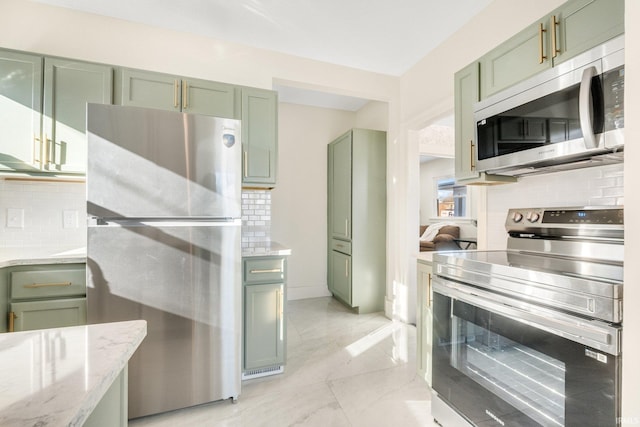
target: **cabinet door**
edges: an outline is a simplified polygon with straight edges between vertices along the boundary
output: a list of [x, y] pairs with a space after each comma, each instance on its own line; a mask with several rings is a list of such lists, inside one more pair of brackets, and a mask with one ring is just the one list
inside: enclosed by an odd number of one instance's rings
[[122, 105], [126, 105], [176, 111], [181, 111], [181, 92], [180, 79], [174, 76], [158, 73], [139, 70], [123, 69], [121, 73], [121, 101]]
[[473, 116], [473, 104], [479, 100], [479, 64], [475, 62], [456, 73], [454, 77], [454, 82], [455, 140], [455, 176], [457, 180], [464, 179], [476, 178], [480, 175], [475, 171], [475, 124]]
[[86, 298], [77, 298], [73, 299], [46, 300], [10, 303], [10, 310], [13, 314], [14, 332], [22, 331], [81, 325], [86, 324]]
[[350, 239], [352, 226], [352, 207], [351, 203], [352, 199], [352, 132], [344, 135], [331, 144], [330, 155], [330, 193], [329, 195], [331, 210], [329, 219], [331, 224], [331, 237], [341, 239]]
[[431, 291], [432, 267], [424, 263], [418, 262], [417, 273], [418, 271], [417, 308], [417, 364], [417, 368], [420, 375], [423, 378], [431, 385], [432, 343], [432, 320], [431, 305], [432, 295]]
[[550, 52], [550, 24], [547, 18], [535, 23], [488, 53], [480, 59], [481, 65], [481, 100], [495, 93], [551, 67], [552, 63]]
[[0, 170], [34, 171], [41, 168], [41, 105], [42, 83], [42, 57], [38, 56], [6, 51], [0, 51], [0, 130]]
[[183, 112], [193, 113], [234, 119], [237, 118], [235, 114], [236, 94], [236, 89], [234, 86], [222, 83], [192, 79], [184, 79], [181, 81], [182, 107]]
[[243, 88], [241, 108], [243, 152], [243, 184], [248, 186], [271, 187], [276, 184], [277, 134], [277, 97], [275, 92], [266, 90], [247, 88]]
[[284, 341], [285, 337], [284, 322], [284, 284], [248, 285], [244, 287], [245, 294], [244, 313], [245, 332], [244, 337], [244, 369], [249, 370], [284, 363]]
[[352, 290], [351, 273], [352, 269], [351, 262], [351, 256], [340, 253], [341, 252], [332, 251], [330, 255], [331, 256], [330, 269], [330, 290], [334, 295], [349, 305], [352, 305]]
[[43, 140], [45, 144], [44, 165], [46, 170], [62, 172], [85, 172], [87, 155], [86, 130], [86, 103], [94, 103], [111, 104], [113, 89], [113, 70], [110, 66], [46, 58], [44, 72], [44, 93]]
[[612, 38], [624, 33], [624, 0], [574, 0], [566, 3], [553, 14], [557, 23], [554, 29], [556, 32], [558, 53], [554, 60], [554, 65], [571, 58]]

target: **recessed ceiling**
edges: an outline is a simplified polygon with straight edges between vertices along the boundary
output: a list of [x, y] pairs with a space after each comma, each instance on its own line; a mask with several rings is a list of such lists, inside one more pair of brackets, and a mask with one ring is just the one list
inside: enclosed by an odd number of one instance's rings
[[[459, 0], [453, 1], [429, 0], [151, 0], [34, 0], [42, 3], [213, 38], [387, 75], [400, 76], [487, 6], [493, 0]], [[369, 100], [280, 86], [276, 88], [281, 101], [329, 108], [356, 111]]]

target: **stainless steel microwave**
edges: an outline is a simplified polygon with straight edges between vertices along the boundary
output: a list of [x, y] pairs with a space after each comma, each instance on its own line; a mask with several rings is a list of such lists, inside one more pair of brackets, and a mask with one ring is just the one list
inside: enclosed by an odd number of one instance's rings
[[567, 169], [622, 161], [624, 142], [624, 35], [573, 58], [478, 103], [474, 107], [476, 145], [475, 156], [478, 171], [514, 176], [540, 172], [549, 169]]

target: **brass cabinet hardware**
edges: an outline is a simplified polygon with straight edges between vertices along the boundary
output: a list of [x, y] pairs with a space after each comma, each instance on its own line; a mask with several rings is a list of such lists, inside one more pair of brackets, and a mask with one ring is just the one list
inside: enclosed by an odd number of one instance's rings
[[188, 108], [188, 85], [187, 81], [182, 81], [182, 106], [183, 110]]
[[555, 15], [553, 15], [552, 18], [552, 34], [551, 32], [552, 40], [552, 58], [556, 58], [558, 54], [559, 52], [560, 54], [560, 49], [558, 48], [557, 33], [559, 25], [560, 25]]
[[544, 23], [540, 23], [539, 28], [539, 63], [542, 64], [546, 58], [548, 57], [544, 55], [544, 44], [543, 35], [546, 31], [543, 24]]
[[[33, 158], [33, 164], [40, 163], [41, 165], [42, 161], [42, 139], [37, 136], [34, 133], [34, 142], [32, 160]], [[36, 153], [38, 153], [37, 157]]]
[[250, 270], [250, 273], [253, 274], [275, 273], [281, 273], [282, 271], [281, 269], [277, 268], [275, 269], [266, 269]]
[[470, 169], [473, 171], [475, 169], [474, 158], [474, 149], [475, 145], [473, 142], [473, 140], [470, 140]]
[[174, 79], [174, 108], [178, 108], [179, 107], [178, 98], [179, 93], [178, 92], [179, 81], [176, 79]]
[[243, 171], [245, 179], [247, 176], [248, 178], [248, 154], [247, 150], [244, 150], [243, 163]]
[[33, 288], [52, 287], [62, 287], [71, 286], [73, 282], [55, 282], [53, 283], [36, 283], [23, 285], [24, 288]]
[[8, 332], [14, 332], [15, 328], [15, 320], [17, 317], [17, 315], [12, 311], [13, 312], [9, 312], [8, 327]]
[[50, 152], [51, 140], [47, 137], [46, 132], [43, 137], [44, 151], [44, 165], [42, 166], [49, 166], [51, 162], [50, 159]]

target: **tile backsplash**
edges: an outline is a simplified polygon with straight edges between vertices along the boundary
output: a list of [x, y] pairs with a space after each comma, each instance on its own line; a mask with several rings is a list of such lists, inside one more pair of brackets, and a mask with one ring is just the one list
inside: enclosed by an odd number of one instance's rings
[[15, 247], [50, 247], [73, 248], [86, 246], [86, 219], [85, 184], [81, 182], [36, 181], [4, 179], [0, 178], [0, 248]]
[[271, 193], [267, 190], [243, 190], [242, 195], [242, 245], [246, 247], [251, 247], [256, 244], [270, 240], [271, 216]]

